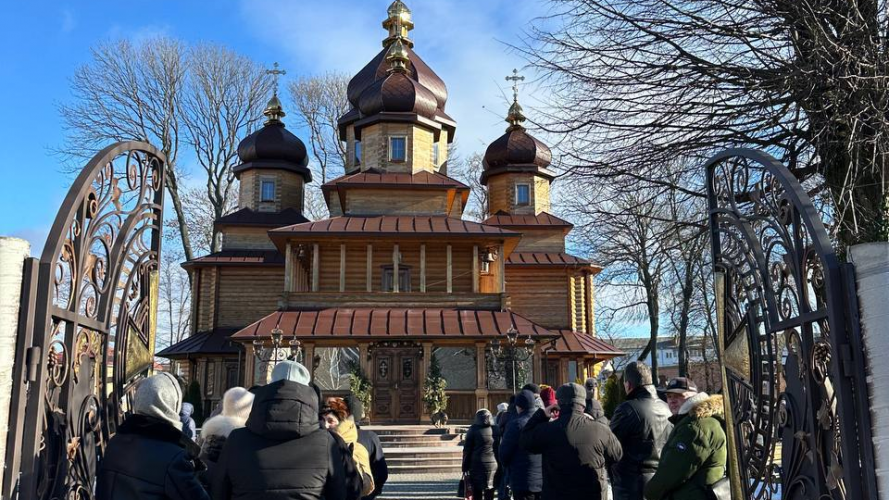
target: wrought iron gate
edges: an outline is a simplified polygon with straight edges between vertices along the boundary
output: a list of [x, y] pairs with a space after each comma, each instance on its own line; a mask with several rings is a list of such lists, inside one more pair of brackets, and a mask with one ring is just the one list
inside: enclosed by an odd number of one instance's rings
[[165, 157], [150, 144], [139, 142], [123, 142], [105, 148], [89, 162], [73, 184], [50, 231], [41, 258], [27, 261], [12, 406], [7, 479], [3, 486], [4, 497], [28, 499], [92, 499], [96, 467], [109, 437], [113, 434], [129, 404], [135, 384], [153, 365], [158, 267], [161, 244]]
[[745, 499], [877, 499], [863, 354], [857, 318], [857, 303], [851, 264], [840, 264], [816, 207], [790, 172], [773, 157], [755, 150], [733, 149], [713, 156], [706, 165], [712, 247], [716, 277], [720, 330], [720, 354], [724, 368], [725, 392], [729, 400], [728, 421], [734, 453], [733, 487]]

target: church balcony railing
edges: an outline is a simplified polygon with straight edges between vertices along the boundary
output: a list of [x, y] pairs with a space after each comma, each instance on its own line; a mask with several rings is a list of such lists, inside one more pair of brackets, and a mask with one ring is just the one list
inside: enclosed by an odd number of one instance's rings
[[428, 292], [424, 293], [412, 292], [397, 293], [385, 292], [346, 292], [285, 292], [279, 302], [279, 308], [283, 310], [300, 309], [318, 309], [330, 307], [369, 308], [378, 307], [407, 308], [449, 308], [495, 310], [501, 310], [508, 307], [506, 294], [496, 293], [468, 293], [450, 294], [442, 292]]

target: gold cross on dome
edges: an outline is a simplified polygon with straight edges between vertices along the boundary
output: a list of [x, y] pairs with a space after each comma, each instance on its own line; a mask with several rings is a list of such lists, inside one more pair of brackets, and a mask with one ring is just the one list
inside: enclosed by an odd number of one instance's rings
[[513, 83], [512, 87], [514, 95], [514, 101], [518, 102], [517, 101], [518, 91], [518, 82], [525, 80], [525, 76], [519, 76], [517, 68], [512, 70], [513, 75], [504, 78], [508, 81], [512, 81]]
[[276, 61], [273, 65], [274, 69], [268, 70], [265, 71], [265, 74], [273, 75], [274, 79], [274, 92], [277, 96], [278, 84], [278, 79], [280, 75], [286, 75], [286, 70], [282, 70], [278, 69], [280, 64]]

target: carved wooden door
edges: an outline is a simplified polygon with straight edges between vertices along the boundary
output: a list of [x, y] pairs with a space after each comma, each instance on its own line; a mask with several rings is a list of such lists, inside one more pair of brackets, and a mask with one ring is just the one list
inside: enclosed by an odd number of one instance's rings
[[419, 398], [420, 400], [418, 348], [377, 348], [374, 352], [374, 379], [373, 416], [374, 420], [379, 423], [392, 422], [415, 423], [420, 417]]

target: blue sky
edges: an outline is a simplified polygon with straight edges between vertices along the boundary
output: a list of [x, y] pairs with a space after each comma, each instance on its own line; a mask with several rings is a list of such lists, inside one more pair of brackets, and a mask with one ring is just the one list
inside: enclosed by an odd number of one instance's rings
[[[276, 60], [289, 72], [282, 83], [298, 75], [337, 70], [354, 74], [380, 50], [385, 33], [380, 24], [390, 0], [327, 0], [320, 2], [285, 0], [151, 1], [95, 1], [35, 0], [26, 2], [8, 2], [3, 11], [4, 28], [0, 33], [0, 111], [0, 173], [0, 235], [18, 236], [32, 241], [33, 253], [38, 252], [71, 181], [50, 149], [63, 144], [64, 129], [56, 107], [70, 100], [69, 78], [78, 66], [90, 61], [90, 47], [102, 41], [123, 38], [137, 40], [165, 34], [191, 42], [206, 41], [222, 44], [269, 65]], [[416, 50], [445, 81], [449, 90], [448, 111], [458, 122], [457, 138], [462, 154], [471, 154], [503, 133], [508, 86], [503, 77], [525, 62], [509, 50], [506, 44], [519, 42], [530, 22], [548, 10], [546, 1], [468, 0], [407, 0], [417, 26], [411, 34]], [[523, 99], [526, 109], [533, 109], [533, 94]]]

